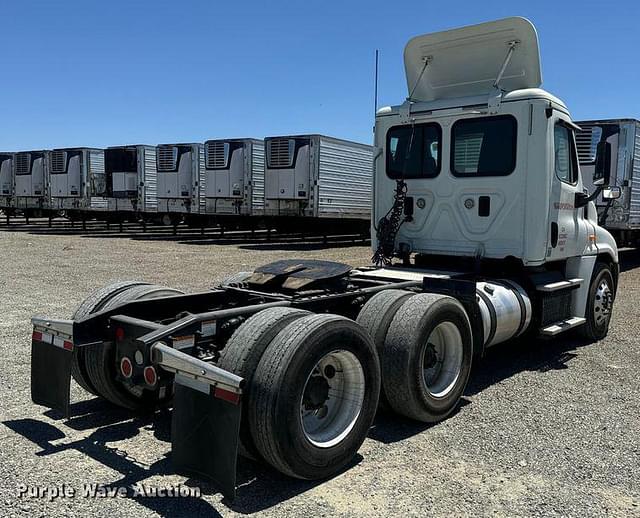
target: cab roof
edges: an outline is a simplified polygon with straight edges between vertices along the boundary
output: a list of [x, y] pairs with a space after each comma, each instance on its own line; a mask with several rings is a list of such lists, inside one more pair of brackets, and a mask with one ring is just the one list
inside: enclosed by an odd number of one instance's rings
[[[489, 99], [487, 93], [482, 95], [468, 96], [458, 98], [434, 100], [435, 101], [413, 102], [411, 108], [411, 113], [416, 113], [440, 110], [453, 110], [460, 108], [479, 107], [477, 108], [487, 107]], [[510, 92], [503, 95], [501, 101], [503, 103], [531, 100], [543, 100], [552, 103], [554, 107], [563, 111], [569, 113], [567, 106], [562, 100], [543, 89], [539, 88], [528, 88]], [[380, 108], [376, 115], [379, 117], [398, 114], [400, 106], [389, 106]]]
[[537, 33], [532, 23], [525, 18], [512, 17], [499, 20], [415, 37], [407, 43], [404, 53], [405, 69], [410, 100], [428, 101], [488, 94], [495, 90], [494, 84], [506, 59], [510, 48], [514, 49], [499, 83], [499, 88], [505, 92], [541, 87], [542, 80]]

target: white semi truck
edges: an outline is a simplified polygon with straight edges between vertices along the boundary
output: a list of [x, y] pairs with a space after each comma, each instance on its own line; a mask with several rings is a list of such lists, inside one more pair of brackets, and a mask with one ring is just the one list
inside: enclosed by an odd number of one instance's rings
[[542, 89], [537, 36], [533, 24], [522, 18], [507, 19], [413, 38], [404, 50], [409, 97], [400, 105], [381, 109], [376, 116], [374, 161], [373, 248], [375, 266], [357, 268], [327, 261], [283, 260], [235, 276], [214, 289], [192, 294], [133, 281], [107, 286], [83, 302], [70, 320], [33, 318], [31, 391], [34, 402], [68, 413], [70, 377], [92, 393], [122, 407], [140, 410], [173, 403], [172, 458], [177, 472], [211, 480], [228, 496], [234, 496], [237, 453], [255, 458], [294, 478], [317, 479], [331, 476], [347, 466], [366, 437], [381, 397], [394, 412], [422, 422], [439, 422], [458, 406], [473, 364], [488, 347], [526, 335], [554, 337], [575, 329], [593, 342], [607, 336], [618, 279], [618, 253], [612, 236], [599, 226], [593, 200], [608, 183], [606, 164], [612, 150], [606, 142], [597, 145], [593, 193], [584, 193], [574, 134], [576, 128], [563, 101]]

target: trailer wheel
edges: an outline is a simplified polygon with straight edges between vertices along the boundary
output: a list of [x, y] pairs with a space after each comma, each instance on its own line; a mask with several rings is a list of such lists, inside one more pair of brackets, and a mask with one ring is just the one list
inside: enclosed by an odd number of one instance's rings
[[[97, 391], [98, 395], [118, 406], [134, 410], [142, 410], [151, 408], [168, 402], [172, 396], [172, 390], [166, 390], [161, 398], [159, 390], [153, 391], [142, 389], [135, 390], [127, 387], [116, 380], [115, 346], [113, 342], [104, 342], [101, 347], [92, 346], [85, 348], [85, 360], [88, 378]], [[102, 309], [107, 310], [113, 309], [120, 305], [137, 300], [148, 299], [184, 293], [175, 289], [154, 285], [143, 285], [133, 286], [117, 294], [108, 300]]]
[[264, 459], [279, 471], [296, 478], [317, 479], [334, 475], [349, 463], [365, 439], [376, 412], [380, 385], [380, 367], [373, 343], [365, 330], [352, 320], [337, 315], [315, 314], [294, 320], [268, 346], [254, 375], [252, 387], [255, 396], [250, 399], [249, 420], [255, 445]]
[[599, 341], [607, 336], [615, 297], [615, 287], [612, 273], [610, 268], [607, 264], [600, 262], [596, 262], [592, 276], [586, 310], [586, 323], [581, 327], [580, 332], [584, 338], [593, 341]]
[[256, 448], [250, 432], [252, 424], [249, 420], [248, 409], [250, 405], [250, 399], [254, 397], [253, 391], [251, 387], [253, 376], [265, 350], [276, 336], [280, 332], [292, 322], [310, 313], [306, 311], [292, 308], [278, 307], [264, 310], [252, 316], [237, 329], [227, 343], [221, 353], [217, 365], [245, 379], [247, 394], [243, 402], [243, 411], [246, 418], [241, 421], [239, 448], [241, 455], [253, 459], [259, 459], [260, 455]]
[[455, 409], [463, 393], [470, 374], [473, 352], [472, 332], [469, 320], [463, 306], [454, 298], [442, 295], [422, 293], [409, 298], [397, 311], [387, 334], [381, 360], [384, 389], [390, 405], [397, 413], [422, 422], [436, 422], [442, 420]]
[[[368, 300], [361, 310], [356, 320], [356, 322], [363, 326], [368, 332], [373, 341], [379, 356], [381, 357], [389, 327], [395, 315], [402, 304], [415, 293], [403, 290], [393, 289], [389, 289], [378, 293]], [[382, 386], [381, 388], [379, 401], [380, 407], [388, 407], [388, 402]]]
[[[110, 284], [96, 291], [81, 303], [72, 316], [73, 320], [81, 319], [89, 315], [100, 311], [107, 302], [113, 297], [119, 293], [135, 286], [144, 285], [148, 285], [148, 283], [137, 281], [122, 281]], [[71, 372], [73, 378], [80, 386], [89, 392], [94, 395], [99, 396], [98, 392], [89, 379], [86, 367], [84, 355], [84, 348], [76, 348], [72, 359]]]

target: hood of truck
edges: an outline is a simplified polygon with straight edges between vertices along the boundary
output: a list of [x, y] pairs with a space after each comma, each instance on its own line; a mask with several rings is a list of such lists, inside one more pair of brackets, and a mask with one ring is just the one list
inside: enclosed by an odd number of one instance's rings
[[517, 16], [500, 20], [416, 37], [410, 40], [405, 48], [404, 57], [409, 96], [412, 100], [427, 101], [487, 94], [495, 91], [494, 84], [505, 61], [511, 44], [515, 41], [515, 48], [499, 83], [500, 89], [507, 92], [520, 89], [537, 88], [542, 84], [542, 80], [537, 33], [534, 26], [529, 20]]

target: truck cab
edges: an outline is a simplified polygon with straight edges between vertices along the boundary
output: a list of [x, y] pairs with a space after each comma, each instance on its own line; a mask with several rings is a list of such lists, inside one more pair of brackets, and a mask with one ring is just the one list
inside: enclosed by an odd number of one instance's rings
[[[618, 260], [614, 238], [598, 224], [596, 209], [585, 188], [578, 160], [575, 133], [580, 128], [572, 121], [569, 110], [560, 99], [540, 88], [542, 80], [537, 35], [532, 23], [522, 18], [509, 19], [413, 38], [406, 46], [404, 58], [409, 95], [404, 104], [379, 109], [375, 121], [375, 197], [373, 209], [373, 250], [388, 247], [387, 253], [421, 265], [469, 259], [479, 268], [500, 262], [502, 270], [510, 266], [525, 275], [553, 271], [565, 280], [577, 277], [586, 280], [572, 293], [572, 316], [584, 317], [590, 274], [598, 257], [611, 266], [615, 278]], [[399, 200], [397, 229], [392, 244], [381, 228], [387, 228], [385, 217]], [[607, 150], [603, 146], [599, 162], [605, 162]], [[595, 178], [595, 183], [604, 184], [605, 178]]]

